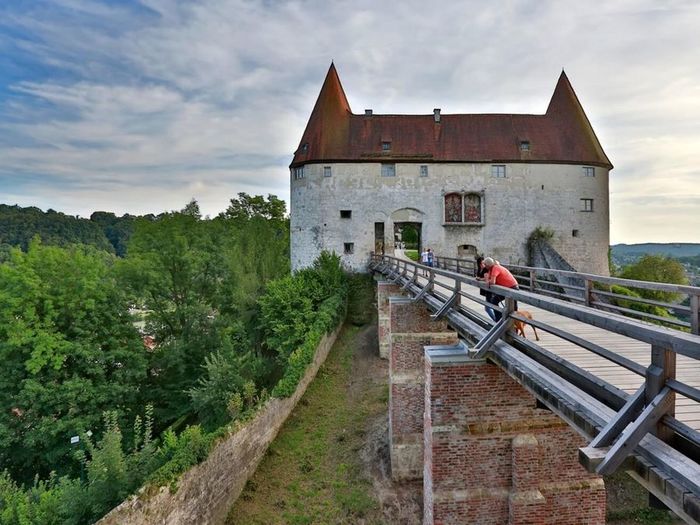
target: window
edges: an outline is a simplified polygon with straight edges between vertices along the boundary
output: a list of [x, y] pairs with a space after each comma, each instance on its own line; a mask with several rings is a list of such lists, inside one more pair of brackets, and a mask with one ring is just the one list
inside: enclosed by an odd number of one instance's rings
[[304, 143], [301, 147], [301, 151], [304, 153], [308, 152], [309, 146], [309, 144], [308, 143]]
[[457, 193], [446, 194], [444, 199], [445, 215], [445, 223], [462, 223], [462, 196]]
[[354, 252], [354, 243], [344, 243], [344, 254], [353, 254]]
[[592, 212], [593, 210], [593, 199], [583, 198], [581, 200], [581, 204], [582, 206], [581, 211], [586, 212]]
[[464, 223], [481, 223], [481, 199], [479, 195], [475, 194], [466, 194], [464, 197]]
[[589, 177], [595, 177], [595, 168], [593, 167], [584, 166], [583, 168], [584, 176]]
[[350, 219], [352, 215], [352, 211], [350, 210], [340, 210], [340, 216], [341, 218]]
[[382, 151], [390, 151], [391, 149], [391, 142], [389, 141], [383, 141], [382, 144]]
[[295, 167], [292, 171], [294, 180], [303, 179], [305, 175], [304, 169], [304, 165], [299, 167]]
[[492, 177], [501, 178], [505, 178], [506, 176], [506, 166], [504, 165], [492, 165], [491, 168], [491, 173]]
[[579, 230], [577, 229], [573, 229], [572, 232], [572, 237], [578, 237], [579, 235]]
[[421, 165], [420, 168], [420, 177], [428, 177], [428, 166], [426, 165]]
[[324, 166], [323, 171], [324, 178], [325, 177], [331, 177], [332, 175], [332, 171], [331, 166]]
[[521, 141], [520, 144], [520, 150], [523, 151], [530, 151], [530, 142], [528, 141]]
[[444, 222], [447, 224], [482, 224], [482, 199], [480, 194], [476, 193], [462, 193], [455, 192], [444, 195]]
[[384, 177], [394, 177], [395, 175], [395, 164], [389, 164], [385, 163], [381, 165], [381, 176]]

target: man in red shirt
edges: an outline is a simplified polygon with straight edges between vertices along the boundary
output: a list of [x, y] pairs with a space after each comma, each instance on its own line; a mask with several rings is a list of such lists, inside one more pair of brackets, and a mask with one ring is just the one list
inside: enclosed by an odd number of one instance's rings
[[[503, 267], [491, 257], [488, 257], [483, 260], [483, 264], [488, 272], [484, 277], [489, 287], [492, 285], [496, 285], [514, 289], [519, 289], [518, 282], [507, 268]], [[487, 302], [497, 306], [505, 297], [492, 292], [489, 298], [487, 296]], [[486, 307], [486, 311], [493, 320], [497, 322], [502, 318], [502, 312]], [[517, 302], [515, 302], [514, 309], [517, 310]]]

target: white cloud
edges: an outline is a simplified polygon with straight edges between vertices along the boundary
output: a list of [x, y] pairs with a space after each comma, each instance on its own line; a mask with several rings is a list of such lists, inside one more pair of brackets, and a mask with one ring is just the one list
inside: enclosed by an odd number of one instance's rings
[[[288, 193], [287, 169], [330, 61], [334, 58], [354, 112], [368, 108], [387, 113], [430, 113], [435, 106], [447, 113], [478, 112], [544, 113], [560, 70], [564, 66], [615, 169], [611, 175], [612, 242], [665, 241], [655, 224], [672, 221], [685, 241], [699, 241], [697, 225], [682, 215], [692, 213], [700, 154], [700, 79], [700, 48], [696, 44], [696, 29], [700, 24], [700, 6], [692, 1], [621, 0], [594, 4], [570, 1], [451, 1], [430, 5], [414, 0], [388, 5], [369, 0], [257, 2], [241, 0], [141, 0], [140, 6], [81, 0], [59, 0], [37, 9], [0, 8], [0, 27], [11, 27], [31, 36], [12, 42], [17, 53], [41, 63], [57, 74], [38, 75], [28, 68], [26, 78], [12, 82], [12, 94], [4, 103], [0, 92], [0, 115], [13, 116], [0, 129], [0, 178], [14, 181], [3, 194], [71, 211], [110, 206], [116, 211], [145, 212], [180, 207], [193, 196], [200, 198], [204, 213], [216, 214], [237, 191]], [[651, 196], [664, 198], [664, 205], [642, 204]]]

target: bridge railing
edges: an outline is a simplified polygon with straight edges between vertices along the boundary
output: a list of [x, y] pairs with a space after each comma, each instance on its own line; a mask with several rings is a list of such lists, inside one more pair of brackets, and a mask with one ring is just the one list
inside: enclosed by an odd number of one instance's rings
[[[700, 288], [698, 287], [625, 279], [570, 271], [514, 265], [505, 265], [518, 281], [521, 289], [624, 315], [688, 331], [696, 335], [700, 334]], [[448, 257], [438, 256], [436, 260], [436, 267], [473, 276], [475, 272], [475, 261]], [[672, 303], [665, 301], [646, 298], [638, 296], [639, 290], [667, 293], [679, 296], [679, 300]]]
[[[617, 415], [601, 430], [591, 444], [591, 450], [602, 454], [595, 462], [596, 473], [607, 474], [614, 471], [649, 432], [668, 443], [680, 438], [692, 448], [696, 461], [700, 461], [700, 432], [675, 419], [675, 402], [677, 393], [696, 403], [700, 403], [700, 389], [678, 380], [676, 376], [677, 357], [700, 361], [700, 337], [677, 330], [594, 309], [593, 301], [578, 304], [540, 293], [493, 286], [489, 290], [505, 297], [505, 307], [495, 307], [474, 293], [474, 287], [485, 290], [488, 286], [470, 275], [440, 268], [428, 267], [415, 262], [384, 255], [372, 255], [370, 266], [411, 293], [415, 300], [424, 299], [435, 311], [434, 317], [460, 315], [477, 322], [488, 331], [473, 347], [471, 357], [486, 357], [498, 340], [503, 339], [596, 399], [617, 411]], [[636, 393], [631, 396], [588, 372], [551, 354], [531, 341], [519, 338], [509, 331], [514, 320], [519, 320], [571, 343], [638, 375], [644, 380]], [[534, 306], [648, 344], [650, 349], [650, 365], [645, 366], [601, 345], [553, 325], [524, 318], [514, 308], [514, 301]], [[661, 462], [672, 463], [666, 467], [696, 493], [700, 495], [700, 465], [690, 462], [686, 467], [655, 457], [653, 451], [648, 454]], [[484, 316], [467, 307], [469, 301], [501, 311], [504, 316], [494, 325]], [[669, 287], [653, 283], [653, 289], [685, 289], [697, 293], [692, 287]], [[601, 276], [575, 274], [579, 279], [598, 280]], [[602, 278], [602, 282], [619, 282], [613, 278]], [[459, 319], [448, 318], [452, 324], [459, 324]], [[535, 268], [517, 267], [537, 272]], [[643, 287], [652, 283], [638, 283]]]

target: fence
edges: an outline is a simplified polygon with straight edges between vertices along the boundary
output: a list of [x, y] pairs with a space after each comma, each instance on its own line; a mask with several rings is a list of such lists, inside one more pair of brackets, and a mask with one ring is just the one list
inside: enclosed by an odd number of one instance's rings
[[[582, 281], [581, 285], [570, 285], [571, 289], [581, 293], [582, 297], [572, 299], [571, 294], [542, 289], [539, 275], [559, 271], [547, 269], [509, 266], [518, 273], [526, 291], [495, 286], [490, 289], [506, 298], [501, 321], [494, 324], [467, 306], [470, 302], [492, 307], [472, 287], [486, 289], [485, 285], [470, 275], [475, 268], [472, 262], [438, 257], [439, 268], [430, 268], [414, 262], [389, 256], [372, 255], [370, 268], [399, 284], [417, 300], [424, 300], [434, 312], [435, 319], [447, 316], [451, 325], [465, 337], [477, 340], [469, 354], [473, 357], [490, 357], [504, 368], [512, 369], [513, 374], [555, 405], [565, 398], [567, 404], [579, 404], [570, 412], [572, 423], [578, 416], [595, 422], [584, 429], [594, 438], [589, 448], [582, 453], [588, 466], [600, 474], [608, 474], [617, 469], [633, 451], [679, 482], [695, 495], [700, 510], [700, 456], [700, 432], [674, 418], [676, 395], [681, 395], [693, 401], [700, 413], [700, 390], [676, 378], [676, 357], [700, 362], [700, 337], [681, 330], [651, 324], [608, 311], [614, 306], [596, 299], [598, 294], [614, 298], [621, 295], [596, 289], [597, 283], [614, 284], [626, 283], [630, 287], [685, 293], [691, 298], [689, 312], [695, 315], [692, 323], [675, 322], [676, 327], [690, 328], [697, 334], [697, 301], [700, 294], [699, 288], [633, 281], [569, 272], [567, 276]], [[525, 322], [578, 346], [640, 376], [644, 383], [632, 396], [584, 370], [560, 359], [545, 349], [510, 332], [513, 320]], [[515, 301], [536, 307], [649, 344], [651, 365], [645, 366], [600, 345], [548, 323], [529, 320], [519, 315], [513, 307]], [[567, 387], [543, 372], [521, 361], [524, 354], [612, 410], [601, 420], [601, 411], [584, 398], [571, 400]], [[521, 354], [495, 350], [502, 340], [521, 350]], [[663, 302], [645, 300], [645, 304], [671, 308]], [[617, 306], [615, 312], [629, 314], [631, 309]], [[647, 319], [657, 320], [655, 315], [646, 315]], [[540, 387], [547, 380], [550, 386]]]

